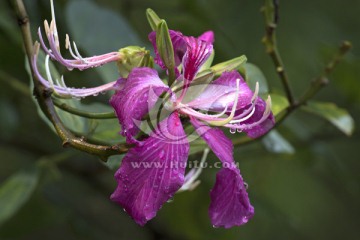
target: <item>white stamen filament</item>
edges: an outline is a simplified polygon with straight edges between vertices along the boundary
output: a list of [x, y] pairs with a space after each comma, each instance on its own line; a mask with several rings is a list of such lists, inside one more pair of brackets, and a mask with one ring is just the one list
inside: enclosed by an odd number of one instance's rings
[[77, 47], [75, 42], [73, 40], [73, 44], [76, 55], [83, 63], [88, 63], [80, 54]]
[[251, 100], [251, 102], [254, 102], [255, 101], [257, 96], [258, 96], [259, 90], [259, 84], [260, 83], [256, 82], [255, 89], [253, 96]]
[[93, 67], [97, 67], [101, 65], [120, 60], [120, 56], [118, 52], [112, 52], [105, 54], [97, 56], [89, 57], [85, 58], [81, 56], [74, 41], [73, 43], [73, 47], [71, 46], [70, 39], [68, 35], [66, 35], [65, 44], [65, 48], [68, 49], [73, 59], [64, 59], [61, 54], [60, 51], [59, 37], [57, 29], [55, 11], [54, 4], [53, 0], [51, 0], [51, 18], [50, 24], [45, 19], [44, 24], [45, 32], [50, 45], [50, 49], [48, 49], [44, 42], [41, 31], [39, 27], [38, 33], [41, 45], [45, 52], [54, 60], [58, 61], [70, 70], [77, 68], [81, 70]]
[[204, 114], [193, 109], [188, 107], [187, 106], [180, 103], [177, 105], [177, 109], [179, 109], [182, 113], [193, 116], [199, 119], [207, 121], [212, 120], [214, 120], [214, 118], [217, 118], [222, 116], [226, 113], [228, 109], [228, 104], [221, 113], [213, 114], [214, 115], [208, 114]]
[[72, 49], [70, 41], [69, 36], [70, 35], [66, 34], [65, 45], [66, 49], [68, 49], [71, 55], [74, 59], [78, 59], [78, 58], [74, 53]]
[[96, 95], [102, 92], [113, 90], [119, 86], [116, 86], [116, 81], [111, 82], [97, 87], [91, 88], [80, 89], [70, 88], [66, 86], [63, 76], [61, 76], [60, 80], [56, 79], [54, 83], [51, 73], [49, 61], [50, 56], [48, 54], [45, 58], [45, 68], [47, 79], [43, 78], [38, 69], [37, 62], [39, 51], [40, 44], [37, 42], [35, 42], [34, 47], [34, 52], [31, 64], [33, 68], [36, 78], [47, 88], [52, 89], [57, 96], [63, 98], [67, 98], [72, 97], [79, 98], [83, 97]]
[[230, 121], [230, 124], [233, 124], [242, 122], [248, 120], [253, 115], [255, 111], [255, 107], [253, 107], [251, 113], [244, 117], [243, 118]]
[[55, 92], [54, 84], [51, 74], [49, 64], [49, 55], [47, 55], [45, 59], [45, 68], [47, 77], [51, 87]]
[[272, 102], [271, 104], [271, 99], [270, 95], [269, 95], [266, 101], [266, 107], [264, 112], [263, 115], [260, 120], [257, 121], [250, 124], [244, 124], [240, 125], [232, 124], [226, 124], [225, 127], [228, 127], [234, 129], [238, 129], [242, 130], [251, 129], [251, 128], [256, 126], [260, 124], [266, 120], [271, 113], [271, 108]]
[[217, 126], [222, 126], [229, 123], [234, 117], [235, 114], [238, 101], [239, 94], [240, 90], [239, 87], [240, 83], [240, 79], [236, 79], [236, 91], [234, 99], [234, 101], [231, 113], [230, 114], [228, 117], [222, 120], [220, 120], [206, 121], [212, 125]]
[[204, 162], [206, 161], [207, 156], [209, 152], [209, 148], [205, 148], [203, 153], [202, 158], [200, 162], [200, 166], [196, 169], [194, 168], [189, 171], [186, 175], [185, 178], [185, 182], [182, 187], [178, 190], [178, 192], [189, 191], [193, 190], [200, 182], [199, 180], [195, 181], [200, 175], [202, 171]]

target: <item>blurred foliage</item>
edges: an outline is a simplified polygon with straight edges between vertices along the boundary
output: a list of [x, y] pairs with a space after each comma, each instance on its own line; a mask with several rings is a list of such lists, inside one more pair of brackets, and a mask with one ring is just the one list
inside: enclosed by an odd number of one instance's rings
[[[235, 148], [235, 158], [239, 163], [244, 178], [249, 185], [249, 194], [256, 211], [254, 219], [244, 226], [228, 230], [212, 228], [208, 217], [209, 191], [214, 182], [216, 169], [205, 169], [200, 178], [203, 182], [196, 190], [176, 195], [173, 203], [166, 204], [155, 219], [141, 229], [121, 209], [108, 199], [116, 184], [112, 175], [122, 157], [113, 157], [107, 167], [94, 157], [71, 150], [62, 150], [60, 140], [40, 118], [30, 92], [19, 91], [14, 82], [18, 81], [29, 86], [19, 31], [7, 1], [0, 1], [0, 198], [0, 239], [341, 239], [355, 239], [359, 234], [359, 218], [360, 182], [358, 152], [360, 141], [359, 130], [355, 129], [352, 137], [347, 137], [326, 121], [338, 123], [334, 119], [342, 116], [346, 108], [359, 123], [360, 83], [359, 17], [360, 1], [351, 0], [315, 1], [300, 1], [282, 1], [278, 30], [278, 41], [292, 86], [298, 96], [307, 88], [313, 78], [320, 74], [325, 63], [336, 50], [337, 44], [344, 38], [354, 43], [354, 49], [331, 75], [330, 84], [315, 98], [320, 101], [309, 104], [304, 111], [296, 112], [275, 131], [261, 141]], [[64, 39], [67, 31], [86, 55], [97, 54], [131, 45], [149, 46], [147, 35], [151, 29], [146, 20], [145, 10], [150, 7], [166, 20], [170, 28], [180, 30], [185, 34], [199, 36], [204, 30], [213, 29], [216, 35], [214, 64], [245, 54], [250, 62], [256, 65], [247, 65], [244, 75], [254, 74], [260, 78], [266, 78], [271, 96], [281, 110], [287, 103], [282, 96], [282, 89], [270, 58], [266, 54], [261, 42], [264, 31], [263, 17], [259, 11], [263, 1], [228, 0], [224, 1], [206, 0], [174, 0], [170, 1], [122, 0], [55, 0], [60, 39]], [[109, 81], [118, 77], [115, 65], [100, 70], [76, 71], [68, 72], [58, 69], [73, 86], [93, 86], [102, 81]], [[26, 2], [34, 34], [45, 18], [50, 20], [50, 5], [48, 0], [35, 0]], [[120, 141], [115, 135], [120, 129], [116, 121], [109, 120], [109, 124], [98, 127], [99, 131], [91, 132], [91, 136], [99, 140], [109, 137], [115, 141]], [[94, 109], [93, 100], [107, 104], [108, 99], [107, 95], [81, 102], [83, 107]], [[348, 134], [351, 130], [346, 123], [340, 125], [340, 129]], [[58, 155], [64, 151], [69, 157], [59, 159]], [[104, 106], [98, 104], [96, 110], [105, 111]], [[25, 172], [36, 165], [38, 171]], [[319, 118], [310, 113], [321, 114], [324, 118]], [[256, 66], [263, 71], [254, 73]], [[208, 161], [217, 161], [212, 155]], [[324, 102], [334, 102], [337, 107]], [[268, 88], [261, 88], [263, 94]]]

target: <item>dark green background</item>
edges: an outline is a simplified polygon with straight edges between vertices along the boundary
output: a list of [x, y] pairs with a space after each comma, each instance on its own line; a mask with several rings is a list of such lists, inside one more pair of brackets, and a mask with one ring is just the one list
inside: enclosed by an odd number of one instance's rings
[[[293, 154], [278, 154], [269, 152], [260, 141], [253, 144], [236, 147], [235, 158], [239, 163], [244, 178], [249, 185], [248, 191], [256, 212], [255, 216], [247, 225], [226, 230], [213, 228], [208, 218], [209, 192], [215, 180], [215, 169], [205, 169], [200, 178], [203, 182], [196, 190], [179, 194], [159, 211], [158, 216], [144, 227], [137, 226], [121, 209], [108, 199], [115, 186], [112, 172], [93, 156], [62, 148], [59, 139], [37, 114], [37, 109], [29, 94], [30, 88], [22, 92], [11, 86], [17, 79], [22, 83], [28, 85], [30, 81], [25, 69], [25, 60], [22, 49], [20, 33], [7, 1], [0, 2], [0, 183], [21, 169], [27, 169], [40, 159], [44, 162], [52, 162], [58, 154], [67, 153], [71, 156], [58, 164], [45, 164], [36, 188], [30, 198], [19, 211], [0, 226], [0, 239], [336, 239], [356, 239], [360, 233], [359, 208], [360, 191], [359, 158], [360, 134], [356, 128], [352, 137], [347, 137], [326, 121], [304, 112], [298, 111], [285, 121], [278, 130], [297, 151]], [[189, 0], [153, 1], [139, 0], [67, 1], [55, 1], [58, 27], [62, 41], [65, 33], [69, 31], [83, 53], [92, 54], [114, 50], [132, 44], [148, 46], [147, 35], [150, 30], [145, 17], [145, 10], [149, 7], [155, 10], [159, 16], [167, 20], [169, 28], [179, 30], [188, 35], [198, 35], [211, 28], [215, 33], [216, 63], [245, 54], [251, 62], [259, 66], [266, 76], [272, 92], [281, 93], [282, 89], [272, 63], [266, 54], [261, 41], [264, 31], [263, 17], [259, 10], [262, 4], [259, 0]], [[360, 88], [360, 20], [359, 15], [360, 1], [321, 0], [317, 1], [281, 1], [278, 34], [279, 47], [289, 74], [291, 85], [298, 97], [307, 88], [311, 80], [320, 74], [326, 62], [342, 40], [350, 40], [354, 46], [352, 51], [331, 75], [330, 84], [316, 96], [317, 100], [335, 102], [339, 107], [346, 108], [357, 122], [359, 118]], [[26, 0], [35, 39], [36, 28], [46, 19], [50, 19], [50, 6], [48, 0]], [[90, 70], [83, 72], [74, 71], [65, 75], [68, 82], [74, 81], [79, 86], [89, 86], [99, 84], [105, 73]], [[116, 67], [105, 74], [117, 76]], [[96, 3], [95, 13], [90, 15], [95, 8], [85, 7], [91, 3]], [[100, 96], [97, 100], [107, 102], [107, 96]], [[216, 158], [212, 155], [208, 161], [213, 162]]]

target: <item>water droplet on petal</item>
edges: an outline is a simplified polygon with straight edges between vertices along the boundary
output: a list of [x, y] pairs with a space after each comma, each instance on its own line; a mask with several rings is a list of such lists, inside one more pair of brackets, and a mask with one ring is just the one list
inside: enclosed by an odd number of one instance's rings
[[163, 150], [162, 149], [159, 155], [159, 158], [163, 160], [165, 156], [165, 151]]
[[235, 134], [236, 133], [236, 129], [234, 128], [230, 128], [230, 132], [231, 134]]

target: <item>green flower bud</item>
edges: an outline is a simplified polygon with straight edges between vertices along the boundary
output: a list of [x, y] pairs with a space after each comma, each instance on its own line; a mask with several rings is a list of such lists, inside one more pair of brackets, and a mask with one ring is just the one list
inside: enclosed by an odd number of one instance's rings
[[173, 71], [173, 70], [175, 66], [174, 51], [168, 28], [166, 23], [165, 20], [161, 20], [157, 27], [156, 34], [156, 42], [159, 54], [162, 60], [166, 67], [169, 71]]
[[133, 68], [142, 67], [149, 67], [153, 68], [154, 63], [153, 59], [150, 55], [150, 51], [140, 47], [136, 46], [128, 46], [128, 47], [120, 49], [119, 51], [120, 59], [117, 63], [118, 67], [121, 77], [126, 78]]

